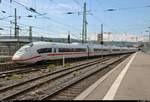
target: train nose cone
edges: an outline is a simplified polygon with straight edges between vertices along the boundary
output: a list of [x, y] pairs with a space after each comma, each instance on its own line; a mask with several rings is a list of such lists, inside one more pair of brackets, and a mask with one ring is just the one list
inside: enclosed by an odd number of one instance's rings
[[20, 56], [15, 56], [17, 55], [13, 56], [12, 61], [19, 61], [20, 60]]

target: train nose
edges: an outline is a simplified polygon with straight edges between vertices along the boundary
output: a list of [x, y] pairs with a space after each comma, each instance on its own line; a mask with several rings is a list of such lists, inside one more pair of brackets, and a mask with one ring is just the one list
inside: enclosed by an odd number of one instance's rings
[[18, 56], [16, 55], [12, 57], [12, 61], [14, 61], [15, 62], [20, 60], [21, 58], [21, 56]]

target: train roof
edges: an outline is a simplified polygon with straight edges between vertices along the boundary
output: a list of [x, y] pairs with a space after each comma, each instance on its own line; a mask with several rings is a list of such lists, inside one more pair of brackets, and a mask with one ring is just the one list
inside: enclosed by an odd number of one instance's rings
[[124, 47], [114, 46], [106, 45], [108, 46], [104, 45], [96, 44], [91, 44], [85, 43], [87, 44], [77, 43], [72, 43], [68, 44], [70, 43], [65, 43], [51, 42], [37, 41], [39, 42], [33, 42], [26, 45], [27, 46], [36, 46], [34, 45], [39, 46], [45, 46], [43, 47], [48, 46], [62, 47], [66, 48], [72, 46], [70, 47], [79, 48], [86, 48], [87, 46], [87, 45], [91, 47], [92, 48], [103, 48], [106, 49], [104, 48], [108, 49], [106, 48], [117, 49], [135, 49], [133, 48]]
[[33, 42], [33, 46], [37, 45], [38, 46], [43, 46], [43, 47], [47, 46], [60, 47], [66, 48], [72, 46], [70, 47], [79, 48], [86, 48], [86, 45], [80, 44], [75, 44], [69, 43], [71, 44], [67, 43], [62, 43], [48, 42], [43, 42], [39, 41], [41, 42]]

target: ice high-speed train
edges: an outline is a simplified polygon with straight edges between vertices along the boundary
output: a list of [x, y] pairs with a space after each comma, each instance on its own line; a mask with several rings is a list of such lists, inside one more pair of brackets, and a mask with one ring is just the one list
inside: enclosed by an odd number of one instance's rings
[[109, 46], [108, 46], [93, 44], [82, 44], [74, 43], [70, 44], [64, 43], [57, 43], [47, 42], [43, 42], [39, 41], [41, 42], [33, 42], [29, 44], [25, 45], [22, 47], [14, 54], [12, 58], [13, 62], [18, 63], [28, 64], [32, 64], [40, 61], [47, 60], [51, 60], [62, 59], [62, 57], [67, 58], [72, 58], [87, 57], [103, 55], [115, 54], [128, 53], [134, 52], [138, 50], [134, 48], [123, 47]]

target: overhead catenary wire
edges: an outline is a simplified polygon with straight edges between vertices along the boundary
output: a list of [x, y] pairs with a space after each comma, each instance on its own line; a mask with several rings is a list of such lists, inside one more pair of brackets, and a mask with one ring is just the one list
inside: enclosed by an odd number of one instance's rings
[[39, 13], [36, 9], [31, 7], [27, 7], [27, 6], [14, 0], [12, 1], [14, 2], [24, 7], [25, 7], [25, 9], [31, 12], [35, 13], [39, 15], [45, 15], [47, 13], [40, 14], [42, 13]]
[[[34, 27], [36, 29], [38, 29], [44, 31], [47, 29], [41, 27], [35, 26], [31, 26]], [[20, 26], [19, 27], [29, 27], [31, 25], [27, 25], [25, 24], [19, 23]], [[2, 20], [5, 22], [9, 22], [11, 21]], [[13, 21], [10, 22], [15, 23]], [[49, 30], [48, 32], [50, 32]], [[22, 28], [20, 28], [20, 29], [21, 29]], [[54, 33], [54, 32], [53, 31], [53, 33]], [[55, 33], [56, 33], [56, 32], [55, 31]]]
[[[76, 30], [81, 30], [70, 25], [64, 24], [61, 22], [53, 19], [49, 17], [45, 16], [42, 15], [43, 18], [49, 19], [49, 20], [58, 24], [63, 25], [64, 28], [64, 26], [67, 27], [72, 28]], [[18, 2], [14, 0], [13, 0], [14, 2], [24, 7], [28, 10], [27, 8], [29, 8], [27, 6]], [[34, 13], [36, 13], [35, 11]]]
[[145, 5], [147, 6], [141, 6], [133, 7], [121, 8], [114, 8], [103, 10], [106, 11], [115, 11], [126, 10], [135, 9], [146, 8], [150, 7], [150, 5]]
[[[51, 31], [47, 31], [45, 30], [49, 30], [41, 27], [35, 26], [31, 26], [35, 29], [37, 29], [45, 32], [49, 34], [61, 34], [61, 32], [56, 31], [58, 32], [54, 31], [53, 32]], [[19, 23], [19, 25], [22, 25], [18, 27], [29, 27], [31, 25], [27, 25], [25, 24]], [[78, 37], [74, 34], [72, 32], [71, 35], [78, 39], [80, 39], [80, 37]], [[4, 20], [2, 21], [6, 22], [10, 22], [10, 21]], [[28, 28], [26, 29], [18, 28], [24, 30], [28, 30]], [[15, 23], [13, 22], [11, 21], [12, 23]], [[64, 33], [65, 33], [65, 32], [64, 31]], [[67, 33], [66, 34], [67, 36]]]
[[[50, 15], [44, 15], [40, 16], [39, 18], [44, 19], [50, 20], [46, 22], [50, 22], [49, 21], [53, 23], [53, 26], [57, 26], [58, 28], [58, 26], [62, 28], [67, 28], [66, 33], [68, 30], [72, 31], [68, 28], [71, 28], [75, 31], [73, 32], [75, 34], [77, 36], [81, 36], [77, 33], [75, 33], [77, 30], [77, 32], [82, 30], [80, 28], [79, 26], [75, 26], [72, 24], [61, 21], [64, 19], [59, 18], [61, 19], [54, 18], [52, 14], [52, 16]], [[100, 21], [96, 23], [100, 24], [99, 23], [99, 22], [104, 23], [105, 26], [109, 28], [107, 29], [109, 29], [113, 31], [118, 32], [118, 31], [120, 32], [122, 30], [125, 30], [121, 28], [121, 30], [119, 28], [121, 27], [118, 27], [117, 29], [113, 29], [116, 27], [111, 26], [113, 25], [108, 23], [109, 22], [104, 22], [101, 20], [102, 19], [97, 16], [99, 15], [92, 15], [90, 16], [96, 16], [92, 18], [94, 18], [96, 21]], [[16, 1], [23, 4], [23, 5], [27, 7], [24, 8], [28, 7], [26, 8], [31, 8], [32, 6], [30, 7], [29, 4], [28, 6], [26, 2], [23, 2], [19, 0], [17, 1], [18, 0], [14, 0], [12, 1]], [[71, 0], [78, 5], [75, 6], [80, 5], [82, 8], [81, 2], [80, 0]], [[131, 9], [135, 9], [137, 8], [135, 7], [130, 7], [128, 8], [119, 8], [117, 9], [116, 7], [116, 10], [122, 9], [125, 10]], [[33, 9], [34, 9], [40, 13], [45, 12], [47, 13], [47, 11], [41, 11], [44, 9], [38, 9], [37, 7], [37, 9], [33, 7]], [[49, 30], [50, 31], [48, 28], [49, 25], [47, 25], [49, 23], [46, 23], [46, 29], [44, 27], [40, 27], [43, 29], [47, 31]], [[139, 7], [141, 6], [137, 7], [138, 8], [142, 8], [149, 7], [149, 5], [145, 6], [143, 6]], [[54, 2], [57, 4], [59, 0], [55, 1], [57, 0], [48, 0]], [[39, 15], [35, 12], [32, 12], [32, 14]], [[21, 6], [20, 4], [12, 3], [13, 4], [18, 5], [16, 6], [20, 5]], [[100, 0], [96, 0], [94, 1], [100, 2]], [[35, 2], [34, 0], [32, 4], [30, 3], [31, 5], [35, 3]], [[112, 18], [107, 18], [107, 20], [111, 19]], [[27, 1], [31, 1], [33, 0], [29, 0]], [[41, 6], [39, 5], [35, 7]], [[37, 16], [36, 20], [38, 18], [38, 17]], [[50, 29], [54, 30], [51, 28], [50, 28]], [[61, 31], [60, 28], [59, 30]], [[99, 8], [101, 8], [100, 6]], [[28, 9], [27, 11], [29, 11]], [[22, 15], [21, 17], [23, 17]], [[103, 11], [104, 13], [104, 10]]]
[[111, 30], [116, 32], [120, 32], [112, 28], [107, 24], [103, 22], [93, 14], [94, 15], [90, 15], [95, 18], [93, 19], [101, 23], [102, 23], [106, 26]]
[[82, 10], [83, 7], [82, 6], [77, 0], [73, 0], [75, 3], [81, 7]]
[[[6, 17], [0, 18], [0, 20], [3, 20], [14, 16], [10, 16]], [[27, 16], [17, 16], [21, 18], [24, 17], [29, 17], [29, 15]], [[46, 18], [49, 19], [51, 18]], [[59, 23], [59, 22], [58, 21], [58, 23]], [[69, 25], [68, 24], [68, 26], [69, 26]]]
[[[42, 14], [41, 16], [44, 18], [49, 20], [58, 24], [60, 24], [64, 26], [72, 28], [76, 30], [81, 30], [77, 28], [76, 28], [71, 25], [65, 24], [57, 20], [55, 20], [50, 17], [46, 16]], [[25, 7], [26, 8], [28, 8], [27, 10], [31, 11], [29, 9], [27, 6], [26, 6], [22, 4], [17, 2], [19, 4]], [[37, 11], [35, 9], [36, 12], [33, 13], [41, 14], [42, 13], [37, 13]], [[15, 0], [15, 2], [16, 2], [16, 1]]]
[[[115, 29], [111, 27], [109, 27], [111, 26], [103, 22], [103, 24], [111, 30], [118, 33], [126, 32], [120, 29], [119, 28]], [[110, 17], [108, 18], [112, 18], [112, 16], [108, 15], [107, 15], [106, 14], [104, 9], [102, 9], [102, 4], [99, 0], [97, 0], [97, 2], [100, 6], [101, 5], [100, 9], [102, 10], [102, 13], [103, 11], [107, 18], [107, 16]], [[94, 14], [94, 12], [92, 16], [96, 19], [94, 20], [96, 20], [102, 23], [102, 19], [101, 21], [99, 17], [98, 19]], [[96, 10], [95, 12], [97, 12]]]

